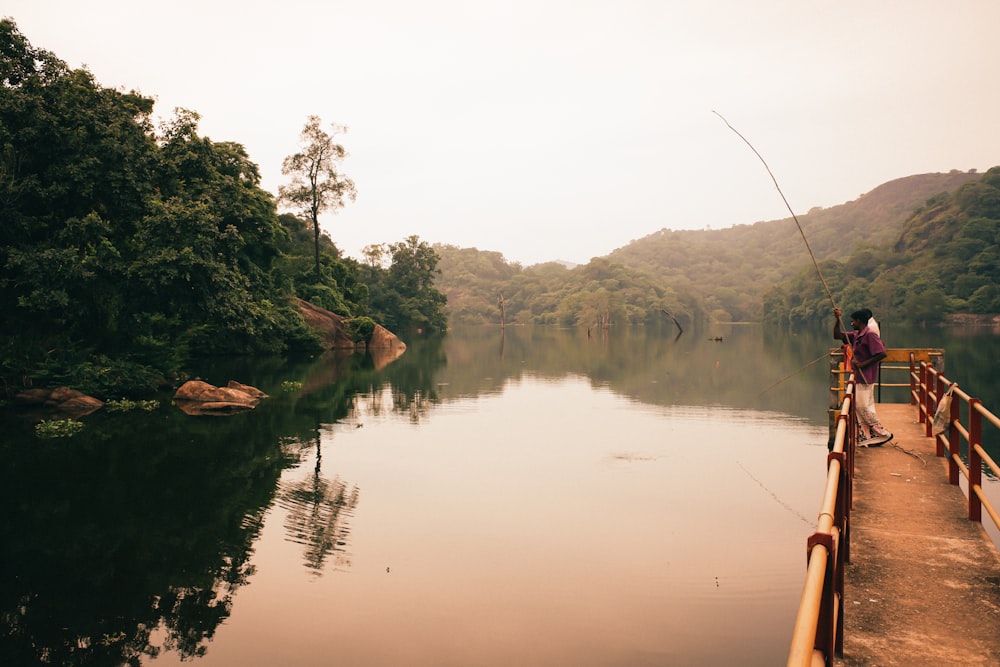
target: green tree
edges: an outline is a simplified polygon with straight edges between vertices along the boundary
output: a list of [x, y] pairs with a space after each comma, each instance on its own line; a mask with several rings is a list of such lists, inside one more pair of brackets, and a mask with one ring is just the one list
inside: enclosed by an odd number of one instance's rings
[[346, 128], [333, 126], [333, 134], [328, 133], [321, 128], [321, 119], [317, 116], [309, 116], [300, 136], [302, 150], [285, 158], [282, 167], [282, 174], [291, 177], [291, 182], [279, 188], [280, 200], [293, 207], [313, 223], [315, 271], [317, 283], [322, 282], [320, 262], [320, 235], [319, 214], [330, 208], [337, 209], [345, 206], [345, 199], [356, 199], [356, 189], [353, 181], [338, 171], [339, 164], [348, 156], [345, 148], [333, 140], [338, 132], [346, 132]]
[[[86, 70], [72, 70], [52, 54], [32, 47], [9, 19], [0, 21], [0, 286], [0, 374], [9, 387], [22, 383], [68, 383], [87, 390], [103, 378], [130, 376], [150, 387], [160, 373], [182, 370], [189, 346], [201, 352], [275, 352], [312, 341], [300, 316], [287, 301], [288, 285], [278, 268], [282, 250], [290, 244], [289, 234], [277, 219], [273, 197], [259, 187], [259, 172], [239, 143], [215, 142], [197, 135], [197, 113], [182, 110], [156, 134], [149, 121], [154, 102], [137, 94], [102, 88]], [[349, 285], [353, 268], [338, 266], [337, 278]]]
[[129, 331], [121, 315], [126, 281], [124, 277], [129, 239], [154, 190], [150, 175], [154, 164], [156, 146], [150, 132], [149, 116], [154, 102], [149, 99], [100, 87], [88, 71], [71, 69], [48, 51], [33, 48], [9, 19], [0, 22], [0, 217], [0, 336], [5, 370], [29, 378], [41, 360], [67, 362], [70, 356], [119, 341]]
[[431, 246], [414, 235], [401, 242], [390, 244], [388, 250], [392, 259], [389, 267], [372, 287], [371, 296], [373, 315], [393, 331], [410, 331], [439, 332], [447, 329], [446, 297], [435, 286], [439, 256]]

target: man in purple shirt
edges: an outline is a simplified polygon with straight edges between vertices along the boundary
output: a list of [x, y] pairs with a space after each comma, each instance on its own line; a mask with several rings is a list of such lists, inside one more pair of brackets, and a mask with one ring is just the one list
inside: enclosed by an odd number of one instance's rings
[[872, 312], [866, 308], [851, 313], [851, 332], [842, 332], [840, 319], [842, 314], [839, 308], [834, 308], [835, 321], [833, 337], [850, 346], [852, 351], [852, 365], [855, 371], [858, 428], [857, 443], [863, 446], [879, 446], [891, 440], [893, 436], [880, 423], [876, 415], [873, 387], [877, 380], [881, 360], [886, 357], [885, 348], [877, 332], [867, 324], [872, 318]]

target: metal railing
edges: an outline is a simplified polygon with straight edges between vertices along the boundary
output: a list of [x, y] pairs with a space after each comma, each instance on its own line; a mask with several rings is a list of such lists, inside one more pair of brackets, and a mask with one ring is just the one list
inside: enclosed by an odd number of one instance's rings
[[[831, 397], [830, 438], [825, 489], [815, 531], [807, 540], [807, 573], [793, 632], [787, 663], [789, 667], [821, 666], [832, 667], [835, 656], [842, 656], [844, 633], [843, 622], [845, 565], [850, 562], [851, 509], [853, 502], [853, 487], [857, 426], [854, 396], [856, 387], [853, 375], [845, 366], [841, 350], [835, 348], [831, 353]], [[934, 407], [943, 391], [939, 389], [931, 399], [927, 397], [925, 374], [932, 372], [942, 379], [938, 369], [943, 368], [943, 351], [935, 349], [888, 349], [883, 371], [908, 371], [909, 381], [905, 384], [882, 383], [881, 372], [879, 379], [879, 397], [882, 386], [909, 388], [910, 403], [921, 405], [921, 419], [933, 413]], [[894, 365], [906, 361], [906, 366]], [[928, 421], [927, 435], [931, 428]]]
[[[983, 447], [983, 423], [1000, 429], [1000, 419], [984, 407], [980, 399], [971, 396], [949, 380], [931, 365], [921, 362], [918, 369], [911, 372], [911, 382], [914, 387], [911, 393], [911, 402], [919, 406], [919, 422], [924, 424], [926, 437], [934, 437], [937, 457], [948, 457], [949, 482], [954, 485], [960, 484], [960, 473], [968, 482], [968, 518], [973, 521], [981, 522], [984, 508], [995, 524], [1000, 529], [1000, 516], [987, 498], [982, 486], [983, 467], [987, 467], [1000, 478], [1000, 468]], [[953, 389], [946, 430], [938, 434], [933, 433], [934, 416], [939, 402], [949, 388]], [[967, 455], [967, 463], [961, 458], [963, 441]]]
[[[939, 373], [944, 371], [944, 350], [937, 348], [888, 348], [886, 357], [880, 365], [879, 374], [875, 385], [877, 402], [882, 402], [883, 387], [890, 390], [899, 389], [908, 389], [910, 403], [914, 403], [913, 394], [916, 387], [913, 375], [917, 363], [924, 362], [931, 364]], [[829, 410], [829, 437], [828, 448], [832, 449], [836, 427], [836, 420], [851, 373], [850, 369], [845, 366], [843, 348], [832, 348], [830, 352], [830, 370], [831, 378]], [[891, 380], [899, 379], [902, 381], [886, 381], [886, 375]]]
[[854, 382], [852, 377], [843, 389], [844, 397], [837, 414], [833, 440], [827, 460], [827, 478], [816, 529], [807, 541], [807, 573], [794, 628], [788, 660], [788, 666], [831, 665], [833, 656], [843, 654], [844, 567], [849, 561], [850, 537], [850, 513], [853, 497], [855, 438], [857, 427], [854, 396]]

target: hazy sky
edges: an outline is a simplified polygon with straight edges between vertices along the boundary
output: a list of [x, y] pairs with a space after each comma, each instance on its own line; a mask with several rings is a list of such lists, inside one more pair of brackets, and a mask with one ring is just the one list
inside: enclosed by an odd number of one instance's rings
[[407, 237], [496, 251], [525, 265], [555, 259], [585, 262], [662, 228], [701, 229], [789, 217], [787, 210], [758, 158], [712, 111], [724, 115], [765, 157], [796, 214], [849, 201], [886, 181], [920, 173], [1000, 166], [1000, 102], [995, 45], [1000, 9], [998, 0], [689, 0], [280, 0], [177, 0], [167, 3], [115, 0], [4, 0], [0, 14], [12, 17], [32, 45], [52, 51], [72, 67], [86, 66], [103, 86], [138, 91], [157, 100], [156, 116], [168, 119], [179, 106], [201, 114], [200, 133], [215, 140], [240, 142], [260, 167], [265, 189], [277, 193], [283, 157], [297, 151], [299, 134], [309, 114], [348, 128], [338, 139], [350, 153], [342, 168], [357, 184], [358, 200], [321, 221], [342, 251], [356, 257], [366, 244], [399, 241]]

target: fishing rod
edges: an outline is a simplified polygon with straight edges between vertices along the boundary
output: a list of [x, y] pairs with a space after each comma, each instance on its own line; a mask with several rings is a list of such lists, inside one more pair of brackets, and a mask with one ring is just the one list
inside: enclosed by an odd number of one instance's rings
[[761, 155], [748, 139], [732, 126], [725, 117], [713, 110], [712, 113], [718, 116], [726, 125], [731, 130], [739, 137], [743, 140], [763, 164], [774, 184], [785, 205], [795, 222], [828, 297], [834, 308], [838, 307], [828, 286], [798, 218], [789, 203], [769, 166]]
[[[828, 298], [836, 311], [840, 311], [813, 252], [799, 220], [780, 187], [777, 180], [769, 166], [763, 157], [746, 137], [730, 124], [726, 118], [713, 109], [712, 113], [719, 117], [751, 150], [759, 159], [768, 173], [787, 209], [795, 222]], [[845, 330], [842, 319], [838, 317], [841, 332]], [[858, 373], [863, 383], [868, 384], [862, 373]]]

